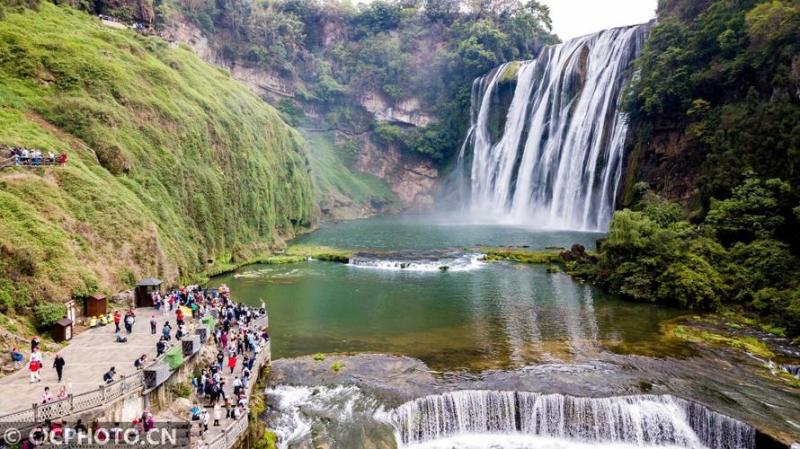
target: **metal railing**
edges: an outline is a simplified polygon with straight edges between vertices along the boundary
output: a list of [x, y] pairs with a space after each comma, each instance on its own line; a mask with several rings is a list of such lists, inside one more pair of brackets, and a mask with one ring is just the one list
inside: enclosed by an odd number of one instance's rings
[[29, 408], [5, 414], [0, 416], [0, 429], [4, 423], [35, 423], [83, 412], [102, 406], [143, 388], [143, 371], [138, 371], [105, 385], [100, 385], [97, 389], [82, 393], [69, 395], [65, 398], [44, 404], [35, 403]]
[[[4, 430], [10, 424], [28, 423], [32, 425], [48, 419], [55, 419], [88, 411], [103, 406], [120, 398], [145, 388], [143, 369], [130, 374], [122, 377], [118, 380], [105, 385], [100, 385], [97, 389], [77, 394], [71, 394], [66, 398], [43, 404], [34, 403], [31, 407], [11, 412], [0, 416], [0, 430]], [[242, 430], [247, 428], [247, 415], [244, 416], [224, 431], [213, 443], [220, 439], [226, 441], [236, 441]], [[269, 358], [271, 351], [271, 342], [267, 341], [261, 349], [256, 358], [253, 371], [258, 372], [265, 360]], [[250, 323], [250, 328], [259, 330], [268, 327], [268, 315], [266, 314], [257, 318]], [[248, 385], [248, 394], [250, 394], [255, 380]], [[163, 360], [162, 356], [151, 365]], [[243, 418], [244, 424], [239, 423]], [[229, 447], [225, 443], [222, 447]]]
[[[236, 443], [241, 435], [248, 427], [249, 422], [248, 414], [246, 412], [229, 426], [222, 430], [222, 433], [209, 443], [207, 445], [206, 449], [228, 449]], [[264, 362], [270, 358], [271, 354], [271, 342], [268, 340], [263, 346], [257, 356], [254, 366], [254, 372], [258, 373]], [[248, 396], [252, 395], [252, 390], [257, 382], [254, 378], [248, 385]], [[266, 316], [264, 316], [265, 320], [266, 325]]]

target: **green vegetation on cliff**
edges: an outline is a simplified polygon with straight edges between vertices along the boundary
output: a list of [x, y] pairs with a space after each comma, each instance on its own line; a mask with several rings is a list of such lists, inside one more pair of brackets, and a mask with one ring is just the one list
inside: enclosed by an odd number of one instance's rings
[[[596, 266], [576, 268], [578, 272], [631, 299], [705, 310], [732, 308], [757, 313], [771, 322], [773, 332], [800, 335], [800, 181], [800, 27], [800, 7], [796, 1], [766, 0], [662, 0], [659, 5], [659, 19], [636, 66], [641, 70], [627, 92], [626, 106], [631, 120], [634, 152], [630, 155], [626, 203], [632, 209], [616, 212]], [[683, 201], [681, 205], [664, 200], [662, 196]]]
[[289, 100], [285, 93], [276, 96], [284, 111], [308, 110], [329, 127], [357, 133], [374, 132], [374, 142], [382, 146], [391, 145], [441, 162], [457, 151], [468, 127], [470, 91], [473, 80], [509, 60], [532, 58], [542, 46], [557, 40], [552, 34], [548, 8], [535, 0], [380, 0], [362, 3], [355, 7], [351, 2], [332, 0], [280, 0], [265, 2], [250, 0], [174, 0], [180, 13], [201, 28], [221, 57], [235, 63], [264, 71], [283, 80], [285, 85], [292, 86]]
[[771, 323], [770, 332], [795, 336], [800, 335], [800, 258], [785, 238], [800, 226], [800, 202], [789, 195], [790, 185], [778, 179], [761, 180], [750, 175], [743, 184], [735, 188], [731, 198], [712, 202], [710, 211], [702, 223], [693, 224], [685, 220], [685, 213], [681, 206], [663, 200], [642, 185], [637, 186], [639, 199], [632, 210], [627, 209], [616, 213], [611, 223], [607, 239], [601, 244], [598, 263], [585, 262], [569, 267], [571, 271], [598, 283], [613, 292], [634, 300], [702, 310], [722, 310], [728, 308], [747, 311], [764, 317]]
[[0, 144], [22, 146], [69, 154], [67, 166], [50, 168], [6, 168], [0, 174], [0, 312], [30, 311], [36, 302], [60, 301], [100, 289], [112, 292], [127, 286], [141, 276], [152, 275], [171, 280], [207, 270], [210, 262], [227, 263], [250, 259], [311, 224], [314, 218], [313, 193], [302, 138], [279, 118], [278, 113], [224, 72], [205, 63], [185, 48], [173, 48], [161, 39], [107, 27], [97, 19], [72, 8], [44, 2], [32, 9], [7, 8], [0, 24]]
[[639, 179], [645, 178], [659, 191], [679, 188], [669, 196], [676, 198], [693, 196], [693, 213], [702, 214], [708, 210], [712, 198], [728, 198], [735, 187], [743, 182], [747, 170], [764, 179], [780, 178], [790, 183], [796, 195], [800, 190], [800, 68], [800, 6], [797, 1], [766, 0], [661, 0], [659, 14], [660, 18], [638, 62], [640, 73], [632, 85], [627, 101], [636, 146], [652, 146], [654, 142], [669, 142], [659, 151], [640, 151], [630, 163], [640, 169], [656, 160], [658, 165], [654, 176], [639, 172]]

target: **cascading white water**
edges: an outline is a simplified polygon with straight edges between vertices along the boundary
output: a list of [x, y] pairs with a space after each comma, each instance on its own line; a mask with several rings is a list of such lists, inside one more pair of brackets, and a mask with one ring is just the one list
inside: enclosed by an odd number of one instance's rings
[[691, 402], [668, 396], [643, 395], [606, 398], [579, 398], [555, 394], [490, 391], [459, 391], [440, 395], [427, 396], [404, 404], [393, 411], [389, 417], [395, 427], [398, 446], [415, 445], [461, 435], [525, 435], [563, 439], [577, 442], [614, 443], [637, 446], [675, 446], [687, 448], [734, 449], [753, 449], [755, 445], [755, 432], [752, 427]]
[[427, 257], [418, 256], [413, 258], [405, 257], [395, 257], [387, 256], [383, 257], [356, 255], [350, 259], [349, 265], [354, 267], [381, 270], [412, 272], [456, 272], [477, 270], [487, 265], [484, 261], [485, 255], [476, 253], [459, 253], [457, 254], [444, 254]]
[[[613, 210], [622, 169], [624, 144], [627, 131], [626, 119], [619, 106], [622, 89], [629, 78], [630, 63], [638, 56], [649, 30], [649, 24], [608, 30], [544, 49], [536, 60], [507, 63], [473, 84], [471, 126], [458, 158], [458, 185], [469, 212], [476, 216], [497, 218], [502, 221], [545, 228], [591, 230], [605, 230]], [[499, 90], [508, 84], [509, 71], [517, 70], [515, 90], [499, 138], [491, 130], [492, 116]]]

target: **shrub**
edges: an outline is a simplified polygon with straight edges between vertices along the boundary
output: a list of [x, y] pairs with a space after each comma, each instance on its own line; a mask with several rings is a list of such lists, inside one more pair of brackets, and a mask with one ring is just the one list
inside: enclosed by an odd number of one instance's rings
[[190, 383], [186, 382], [180, 382], [175, 384], [170, 387], [170, 391], [175, 395], [182, 398], [187, 398], [191, 396], [193, 389]]
[[47, 327], [51, 326], [64, 317], [66, 313], [66, 308], [63, 304], [50, 302], [40, 302], [34, 306], [34, 314], [40, 327]]

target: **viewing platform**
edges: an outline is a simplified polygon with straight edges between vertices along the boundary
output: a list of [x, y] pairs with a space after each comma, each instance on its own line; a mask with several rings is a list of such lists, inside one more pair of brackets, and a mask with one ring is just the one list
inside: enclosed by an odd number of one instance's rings
[[[171, 387], [184, 380], [203, 361], [197, 355], [204, 349], [215, 352], [216, 346], [210, 329], [197, 320], [186, 320], [191, 324], [189, 335], [174, 343], [168, 353], [178, 347], [184, 357], [182, 363], [172, 369], [166, 362], [164, 353], [156, 359], [156, 343], [162, 335], [160, 331], [152, 335], [148, 321], [154, 314], [160, 326], [166, 321], [176, 328], [174, 314], [168, 319], [150, 306], [134, 309], [138, 318], [132, 333], [120, 332], [128, 337], [127, 343], [116, 343], [114, 324], [99, 326], [77, 334], [69, 345], [58, 351], [66, 361], [62, 381], [58, 382], [53, 363], [53, 352], [44, 356], [40, 382], [31, 383], [28, 378], [29, 372], [26, 367], [0, 380], [0, 433], [13, 428], [23, 432], [44, 421], [61, 419], [72, 425], [78, 418], [87, 424], [94, 419], [107, 422], [130, 422], [140, 417], [145, 410], [164, 408], [170, 403]], [[248, 413], [244, 412], [237, 420], [226, 420], [221, 427], [210, 427], [202, 438], [192, 437], [191, 444], [222, 449], [231, 447], [248, 428]], [[271, 343], [268, 339], [260, 348], [255, 357], [251, 379], [247, 389], [247, 398], [251, 395], [262, 367], [271, 361]], [[67, 388], [68, 397], [41, 404], [41, 394], [47, 385], [54, 397], [62, 386]], [[252, 319], [249, 329], [267, 329], [269, 316], [265, 314]], [[103, 374], [113, 366], [120, 377], [113, 382], [103, 385]], [[145, 368], [136, 370], [133, 362], [143, 354], [147, 356]], [[226, 395], [232, 395], [232, 382], [226, 382]], [[197, 421], [189, 421], [193, 431]], [[167, 401], [158, 401], [165, 396]]]

